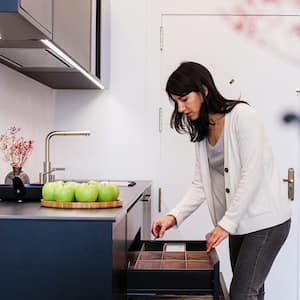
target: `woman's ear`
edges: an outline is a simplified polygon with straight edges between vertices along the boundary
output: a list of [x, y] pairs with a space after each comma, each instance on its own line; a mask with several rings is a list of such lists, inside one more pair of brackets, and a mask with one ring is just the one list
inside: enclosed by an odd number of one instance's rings
[[203, 84], [204, 92], [205, 92], [205, 96], [209, 95], [208, 94], [208, 88], [204, 85]]

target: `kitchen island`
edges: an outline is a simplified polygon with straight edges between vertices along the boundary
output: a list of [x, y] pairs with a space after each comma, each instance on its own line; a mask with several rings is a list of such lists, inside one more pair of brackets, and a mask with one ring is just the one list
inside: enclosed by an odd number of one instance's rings
[[127, 250], [138, 234], [140, 238], [146, 239], [150, 238], [150, 193], [151, 181], [137, 181], [134, 187], [120, 187], [120, 198], [123, 202], [123, 207], [110, 209], [57, 209], [41, 207], [39, 203], [17, 203], [9, 201], [0, 202], [0, 298], [6, 300], [28, 299], [33, 300], [82, 300], [96, 300], [125, 299], [126, 284]]

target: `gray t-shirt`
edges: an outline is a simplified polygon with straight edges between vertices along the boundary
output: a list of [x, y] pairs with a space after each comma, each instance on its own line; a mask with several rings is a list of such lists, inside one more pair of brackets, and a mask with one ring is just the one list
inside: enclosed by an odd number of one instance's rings
[[209, 144], [208, 139], [207, 142], [207, 149], [209, 164], [209, 166], [215, 170], [223, 176], [224, 176], [224, 130], [223, 130], [216, 144], [213, 146]]
[[207, 152], [209, 165], [210, 169], [212, 189], [213, 197], [214, 201], [215, 211], [220, 212], [216, 216], [216, 220], [218, 221], [222, 218], [225, 213], [226, 209], [225, 192], [224, 169], [224, 129], [221, 135], [218, 140], [216, 144], [213, 146], [209, 144], [207, 139]]

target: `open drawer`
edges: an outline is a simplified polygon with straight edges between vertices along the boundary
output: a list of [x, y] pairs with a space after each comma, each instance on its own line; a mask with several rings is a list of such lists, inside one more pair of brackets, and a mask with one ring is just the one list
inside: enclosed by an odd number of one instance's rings
[[214, 299], [219, 299], [220, 288], [219, 277], [219, 261], [217, 253], [214, 249], [209, 253], [206, 252], [206, 241], [141, 241], [134, 244], [128, 253], [127, 286], [127, 294], [130, 295], [165, 295], [169, 294], [174, 295], [212, 295]]

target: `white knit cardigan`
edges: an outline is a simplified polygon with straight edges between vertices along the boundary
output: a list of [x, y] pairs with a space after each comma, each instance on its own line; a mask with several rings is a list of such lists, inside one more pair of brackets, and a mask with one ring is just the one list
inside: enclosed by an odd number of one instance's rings
[[169, 214], [175, 216], [178, 226], [206, 200], [213, 223], [220, 226], [232, 234], [245, 234], [280, 224], [289, 219], [291, 215], [291, 209], [289, 201], [284, 193], [283, 184], [275, 165], [272, 152], [264, 133], [264, 129], [261, 121], [252, 107], [246, 104], [237, 104], [231, 112], [225, 115], [224, 134], [224, 168], [226, 212], [220, 220], [216, 220], [216, 214], [211, 186], [211, 176], [208, 161], [206, 144], [205, 140], [195, 144], [195, 153], [196, 157], [194, 178], [191, 187], [183, 198]]

